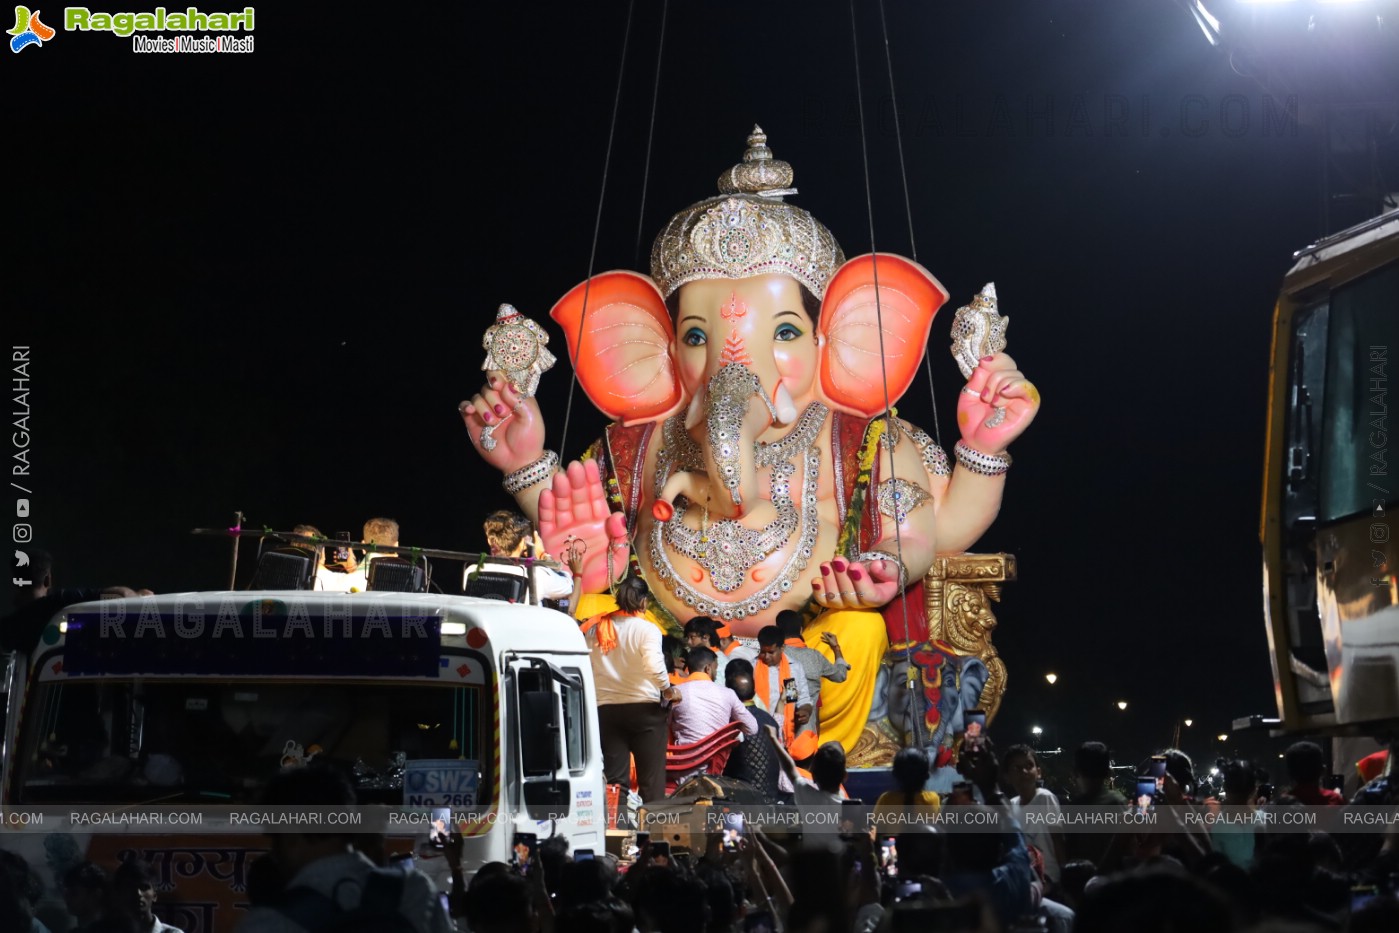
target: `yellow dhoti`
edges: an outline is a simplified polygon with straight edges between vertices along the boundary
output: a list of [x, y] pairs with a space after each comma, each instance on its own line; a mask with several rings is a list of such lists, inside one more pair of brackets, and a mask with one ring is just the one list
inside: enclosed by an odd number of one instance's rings
[[843, 655], [850, 665], [848, 677], [844, 683], [822, 682], [820, 694], [819, 724], [821, 742], [837, 741], [850, 753], [866, 725], [871, 708], [878, 673], [888, 646], [887, 628], [882, 615], [875, 611], [840, 610], [824, 612], [802, 632], [807, 645], [833, 660], [833, 651], [821, 641], [821, 635], [829, 630], [838, 636]]

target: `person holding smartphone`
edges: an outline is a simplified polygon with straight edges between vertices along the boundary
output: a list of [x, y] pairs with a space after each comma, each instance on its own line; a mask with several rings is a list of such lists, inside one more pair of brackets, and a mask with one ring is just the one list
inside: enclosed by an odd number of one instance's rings
[[[545, 551], [542, 541], [530, 522], [523, 514], [508, 510], [498, 510], [485, 519], [484, 532], [492, 557], [531, 558], [548, 562], [552, 558]], [[573, 576], [570, 571], [540, 564], [529, 566], [529, 573], [533, 578], [536, 599], [571, 600], [574, 588]], [[526, 576], [525, 567], [501, 564], [488, 564], [483, 567], [487, 572]], [[467, 569], [464, 589], [476, 570], [473, 565]]]
[[[347, 549], [345, 559], [338, 563], [338, 571], [327, 566], [322, 568], [316, 579], [316, 589], [335, 592], [365, 592], [368, 588], [368, 570], [370, 561], [385, 556], [390, 556], [390, 552], [376, 553], [371, 548], [362, 562], [357, 559], [353, 549]], [[362, 541], [370, 545], [398, 547], [400, 530], [396, 520], [377, 516], [365, 522], [362, 531]]]

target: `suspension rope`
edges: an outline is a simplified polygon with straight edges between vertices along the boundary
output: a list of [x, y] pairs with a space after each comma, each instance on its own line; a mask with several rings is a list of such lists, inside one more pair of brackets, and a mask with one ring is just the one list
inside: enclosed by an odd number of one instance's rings
[[668, 12], [668, 0], [663, 0], [653, 90], [653, 96], [647, 138], [641, 197], [634, 250], [634, 266], [640, 267], [642, 262], [641, 249], [652, 152], [657, 106], [662, 68], [662, 62]]
[[[870, 174], [856, 21], [855, 0], [850, 0], [852, 48], [855, 68], [857, 99], [872, 267], [876, 312], [876, 324], [879, 335], [881, 372], [885, 403], [886, 435], [899, 430], [895, 424], [889, 392], [882, 320], [882, 305], [880, 299]], [[915, 692], [910, 689], [908, 693], [909, 713], [917, 713], [908, 717], [913, 724], [913, 741], [916, 746], [923, 747], [922, 713], [915, 704]], [[905, 583], [906, 569], [903, 558], [899, 511], [895, 504], [893, 519], [897, 560], [905, 572], [899, 576]], [[900, 593], [905, 644], [911, 646], [906, 586]], [[897, 443], [897, 433], [893, 433], [894, 443], [889, 446], [889, 480], [897, 486], [894, 457], [894, 448]], [[866, 509], [872, 505], [877, 508], [877, 501], [872, 502], [867, 490], [866, 495]], [[911, 671], [912, 660], [910, 656], [905, 671], [906, 678]], [[883, 443], [882, 436], [875, 443]]]
[[[905, 208], [909, 234], [911, 257], [917, 263], [918, 258], [901, 130], [901, 124], [897, 102], [884, 0], [879, 0], [880, 19], [893, 116]], [[925, 352], [924, 363], [929, 386], [935, 441], [941, 448], [940, 423], [930, 354]]]
[[617, 123], [627, 55], [634, 16], [635, 0], [629, 0], [628, 10], [607, 144], [596, 216], [585, 285], [582, 310], [580, 316], [577, 337], [571, 349], [570, 359], [572, 372], [559, 450], [565, 451], [572, 409], [578, 381], [577, 370], [577, 359], [583, 332], [596, 256]]

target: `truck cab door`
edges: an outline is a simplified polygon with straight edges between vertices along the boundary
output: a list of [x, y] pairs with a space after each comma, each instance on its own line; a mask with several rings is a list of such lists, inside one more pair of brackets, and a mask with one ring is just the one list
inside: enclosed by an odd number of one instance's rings
[[565, 818], [569, 815], [573, 791], [565, 744], [564, 691], [582, 689], [581, 680], [564, 672], [541, 657], [511, 660], [508, 670], [510, 681], [508, 692], [512, 709], [510, 720], [514, 738], [514, 767], [518, 776], [522, 803], [530, 818], [537, 821]]

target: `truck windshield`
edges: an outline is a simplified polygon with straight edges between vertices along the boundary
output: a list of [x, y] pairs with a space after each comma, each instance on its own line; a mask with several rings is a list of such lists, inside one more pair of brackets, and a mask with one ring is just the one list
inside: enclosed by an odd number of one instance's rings
[[[158, 678], [99, 679], [40, 682], [26, 703], [17, 758], [16, 803], [256, 802], [267, 782], [283, 767], [312, 756], [351, 775], [362, 803], [401, 804], [404, 764], [415, 759], [469, 759], [489, 769], [490, 719], [480, 686], [411, 685], [339, 680], [288, 682]], [[482, 775], [481, 787], [490, 787], [489, 775]]]

